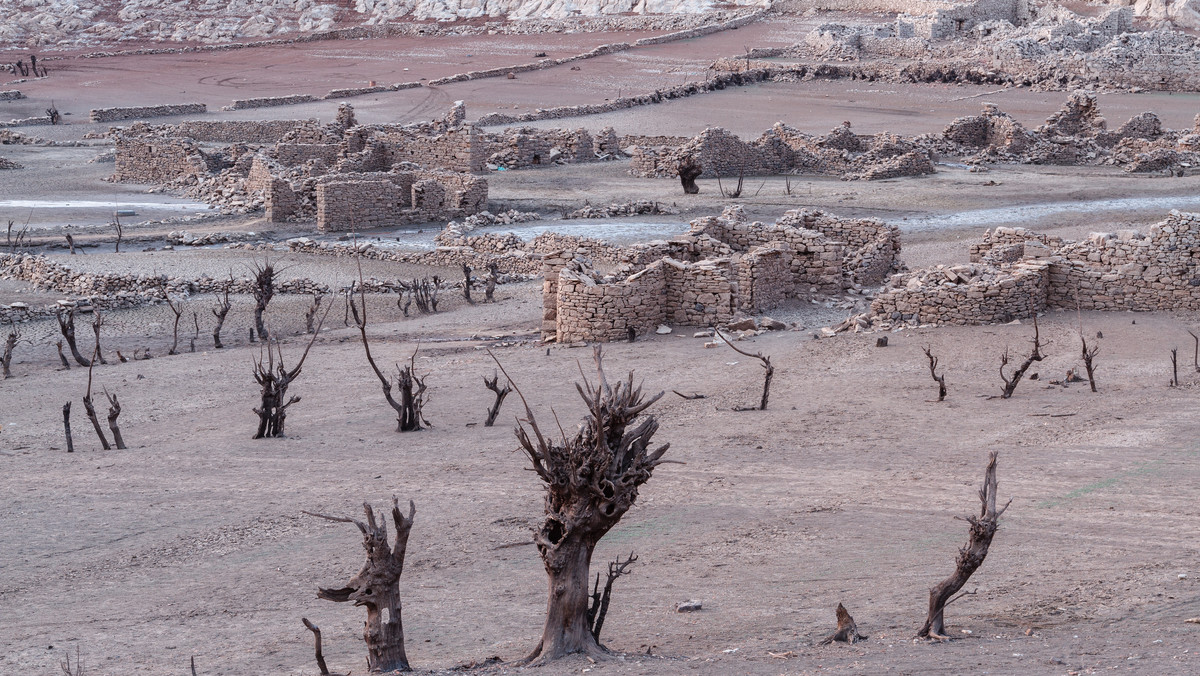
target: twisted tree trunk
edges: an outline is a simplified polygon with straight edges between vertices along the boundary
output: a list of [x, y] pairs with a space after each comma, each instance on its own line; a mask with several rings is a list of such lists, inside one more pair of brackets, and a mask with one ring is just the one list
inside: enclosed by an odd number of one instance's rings
[[367, 523], [355, 519], [306, 513], [330, 520], [355, 524], [363, 534], [367, 559], [362, 569], [343, 588], [319, 588], [318, 598], [339, 602], [351, 601], [367, 609], [364, 637], [368, 648], [368, 672], [411, 671], [405, 651], [401, 601], [398, 584], [402, 574], [408, 539], [415, 512], [415, 504], [410, 500], [410, 511], [407, 518], [400, 512], [397, 499], [393, 497], [392, 515], [396, 531], [395, 545], [389, 547], [386, 518], [381, 512], [378, 518], [369, 504], [363, 504]]

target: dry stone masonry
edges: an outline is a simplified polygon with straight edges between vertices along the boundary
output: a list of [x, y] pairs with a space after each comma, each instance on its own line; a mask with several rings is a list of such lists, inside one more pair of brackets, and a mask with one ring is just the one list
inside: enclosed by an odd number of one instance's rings
[[89, 122], [95, 123], [142, 119], [153, 117], [160, 117], [190, 114], [198, 114], [207, 112], [207, 104], [199, 103], [132, 107], [120, 107], [97, 109], [92, 109], [89, 114]]

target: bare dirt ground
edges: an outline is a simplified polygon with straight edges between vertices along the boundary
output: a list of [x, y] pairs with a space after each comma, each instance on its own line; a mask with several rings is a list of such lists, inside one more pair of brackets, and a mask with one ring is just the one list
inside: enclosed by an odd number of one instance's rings
[[[1000, 400], [999, 354], [1028, 349], [1029, 324], [896, 331], [880, 349], [873, 333], [814, 340], [813, 331], [846, 317], [839, 305], [804, 301], [771, 313], [800, 327], [738, 344], [771, 355], [777, 369], [769, 411], [733, 412], [758, 397], [761, 368], [728, 348], [706, 349], [691, 329], [605, 347], [610, 375], [633, 369], [649, 390], [669, 392], [654, 408], [676, 464], [659, 467], [634, 508], [597, 548], [595, 564], [636, 551], [634, 574], [618, 581], [603, 640], [619, 656], [594, 663], [579, 658], [525, 670], [534, 674], [1099, 673], [1196, 674], [1200, 608], [1197, 386], [1189, 329], [1200, 325], [1194, 313], [1049, 313], [1040, 319], [1048, 356], [1010, 400]], [[96, 386], [119, 394], [127, 451], [100, 451], [80, 406], [87, 370], [58, 370], [53, 321], [24, 323], [10, 378], [0, 384], [0, 674], [47, 674], [78, 648], [88, 675], [186, 673], [192, 655], [199, 674], [316, 674], [305, 616], [321, 625], [332, 670], [363, 672], [362, 611], [315, 599], [316, 588], [342, 582], [363, 563], [357, 530], [302, 515], [302, 510], [351, 515], [396, 495], [418, 505], [402, 590], [410, 659], [418, 670], [440, 670], [493, 656], [515, 661], [534, 647], [545, 614], [545, 575], [529, 534], [542, 515], [541, 487], [517, 448], [511, 429], [519, 401], [511, 396], [496, 427], [483, 427], [494, 350], [545, 422], [553, 410], [567, 430], [584, 411], [573, 386], [591, 351], [540, 345], [541, 280], [500, 286], [496, 305], [470, 305], [447, 289], [437, 314], [402, 317], [393, 296], [370, 296], [373, 345], [382, 366], [409, 359], [429, 377], [431, 430], [400, 435], [338, 300], [296, 384], [285, 439], [251, 441], [255, 424], [251, 300], [236, 296], [219, 351], [212, 348], [210, 298], [192, 297], [180, 329], [182, 354], [167, 357], [173, 316], [162, 304], [106, 313], [105, 355], [148, 348], [154, 359], [96, 367]], [[675, 206], [680, 215], [564, 224], [564, 231], [598, 237], [626, 222], [649, 221], [672, 233], [735, 202], [764, 222], [800, 206], [894, 221], [904, 231], [904, 259], [911, 267], [966, 261], [966, 243], [995, 225], [1019, 225], [1071, 238], [1159, 221], [1169, 208], [1197, 209], [1198, 178], [1135, 177], [1105, 168], [1000, 167], [979, 175], [945, 164], [931, 177], [862, 183], [804, 177], [748, 180], [745, 197], [731, 202], [706, 177], [697, 196], [684, 196], [675, 180], [635, 180], [617, 162], [491, 173], [489, 209], [540, 210], [552, 226], [561, 208], [648, 198]], [[623, 33], [337, 42], [207, 53], [52, 62], [52, 78], [17, 86], [31, 99], [0, 103], [0, 119], [37, 114], [53, 99], [77, 124], [91, 107], [205, 100], [213, 111], [233, 99], [407, 80], [573, 53], [642, 35]], [[77, 269], [198, 276], [242, 275], [263, 253], [226, 248], [161, 250], [169, 230], [255, 232], [272, 241], [311, 233], [311, 224], [265, 224], [260, 215], [179, 222], [170, 209], [143, 207], [126, 232], [130, 244], [114, 255], [105, 224], [115, 204], [183, 201], [104, 181], [113, 165], [86, 162], [107, 148], [0, 147], [27, 168], [0, 172], [0, 200], [99, 201], [90, 207], [0, 205], [0, 218], [33, 222], [38, 249]], [[713, 123], [754, 136], [778, 120], [818, 133], [851, 119], [857, 132], [929, 133], [991, 100], [1031, 127], [1058, 108], [1067, 95], [988, 87], [810, 82], [746, 87], [605, 115], [550, 121], [543, 126], [616, 126], [618, 133], [692, 134]], [[352, 99], [361, 122], [407, 122], [440, 116], [452, 100], [466, 99], [470, 115], [603, 100], [701, 77], [712, 58], [793, 42], [824, 18], [781, 17], [702, 38], [613, 54], [546, 71]], [[914, 643], [932, 585], [950, 574], [967, 529], [989, 450], [1000, 452], [1000, 498], [1013, 497], [987, 561], [946, 614], [954, 642]], [[1190, 126], [1196, 94], [1100, 94], [1110, 126], [1151, 109], [1170, 127]], [[352, 260], [275, 253], [285, 274], [341, 287], [358, 274]], [[266, 314], [290, 361], [302, 350], [305, 296], [280, 295]], [[1100, 331], [1099, 393], [1051, 384], [1079, 365], [1079, 324], [1090, 338]], [[337, 101], [207, 115], [203, 119], [332, 118]], [[820, 646], [843, 602], [871, 640], [852, 646]], [[366, 277], [460, 276], [460, 271], [364, 260]], [[0, 280], [0, 301], [46, 305], [66, 296]], [[19, 131], [67, 142], [110, 125], [70, 124]], [[942, 358], [951, 396], [937, 404], [922, 346]], [[60, 410], [71, 399], [76, 453], [65, 454]], [[1168, 387], [1172, 347], [1179, 347], [1182, 387]], [[58, 242], [74, 231], [86, 255], [69, 256]], [[701, 599], [700, 613], [676, 613], [676, 603]], [[80, 315], [81, 344], [90, 350], [89, 316]], [[669, 390], [707, 394], [687, 402]]]
[[[1172, 390], [1166, 350], [1185, 343], [1187, 317], [1094, 313], [1082, 317], [1087, 332], [1103, 331], [1099, 394], [1046, 385], [1076, 365], [1075, 315], [1061, 312], [1042, 319], [1050, 355], [1011, 400], [988, 399], [998, 392], [997, 356], [1004, 346], [1023, 349], [1030, 326], [898, 331], [884, 350], [868, 335], [819, 340], [796, 331], [761, 337], [750, 346], [773, 355], [778, 371], [770, 410], [736, 414], [728, 409], [757, 397], [759, 368], [728, 349], [703, 349], [702, 340], [674, 335], [608, 347], [610, 370], [634, 369], [649, 388], [707, 392], [708, 400], [664, 399], [656, 408], [674, 459], [647, 484], [638, 505], [600, 545], [597, 562], [633, 549], [641, 556], [634, 575], [620, 581], [605, 640], [624, 660], [545, 667], [536, 673], [565, 673], [583, 668], [616, 673], [915, 673], [981, 671], [996, 673], [1194, 673], [1197, 588], [1194, 484], [1200, 477], [1193, 376]], [[537, 293], [530, 285], [498, 304], [375, 326], [376, 350], [389, 360], [405, 359], [419, 338], [459, 339], [423, 345], [416, 364], [430, 374], [432, 430], [399, 436], [350, 331], [336, 327], [321, 338], [294, 389], [304, 400], [293, 407], [286, 440], [252, 441], [252, 346], [164, 357], [141, 362], [96, 368], [97, 384], [121, 395], [128, 451], [97, 451], [82, 416], [75, 416], [76, 454], [63, 453], [58, 408], [83, 390], [84, 370], [54, 371], [47, 347], [28, 350], [3, 388], [4, 587], [3, 669], [7, 673], [45, 673], [78, 645], [90, 674], [174, 673], [194, 654], [201, 674], [315, 673], [301, 615], [320, 623], [334, 669], [361, 669], [360, 612], [314, 599], [315, 586], [339, 582], [362, 562], [355, 529], [302, 516], [300, 510], [353, 514], [364, 499], [380, 505], [393, 493], [418, 503], [408, 568], [402, 581], [410, 658], [421, 668], [441, 668], [494, 655], [513, 660], [534, 644], [540, 626], [545, 580], [527, 532], [541, 512], [540, 488], [515, 448], [509, 425], [479, 425], [489, 395], [478, 380], [493, 368], [472, 332], [535, 331]], [[988, 450], [1001, 450], [1001, 495], [1014, 497], [988, 561], [969, 586], [980, 591], [950, 607], [948, 622], [961, 639], [946, 645], [912, 644], [930, 585], [949, 573], [967, 528], [953, 517], [976, 510], [975, 491]], [[553, 408], [566, 425], [582, 413], [571, 386], [586, 350], [514, 346], [495, 350], [539, 412]], [[872, 640], [853, 647], [817, 647], [842, 601]], [[930, 344], [947, 367], [950, 400], [935, 404], [919, 347]], [[673, 604], [695, 598], [705, 602], [700, 614], [675, 614]]]

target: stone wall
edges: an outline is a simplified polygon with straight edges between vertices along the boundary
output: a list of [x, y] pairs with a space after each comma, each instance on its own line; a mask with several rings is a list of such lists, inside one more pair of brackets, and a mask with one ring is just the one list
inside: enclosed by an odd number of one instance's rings
[[561, 343], [581, 341], [609, 341], [626, 339], [630, 328], [640, 334], [651, 330], [665, 319], [666, 309], [661, 301], [665, 298], [665, 278], [664, 263], [658, 262], [620, 282], [605, 284], [597, 283], [588, 273], [565, 267], [559, 271], [557, 283], [557, 327], [556, 340]]
[[281, 142], [285, 137], [298, 135], [302, 130], [312, 134], [321, 132], [319, 122], [313, 118], [308, 120], [284, 120], [250, 121], [233, 120], [223, 121], [186, 121], [174, 126], [170, 135], [189, 138], [199, 142], [268, 144]]
[[334, 166], [337, 162], [342, 149], [341, 144], [291, 143], [277, 143], [270, 152], [271, 156], [283, 166], [296, 166], [311, 160], [319, 160], [328, 166]]
[[737, 262], [738, 280], [738, 300], [740, 309], [750, 314], [759, 314], [775, 308], [786, 298], [794, 296], [794, 279], [791, 268], [791, 255], [787, 246], [776, 243], [775, 245], [757, 248], [741, 256]]
[[[594, 140], [589, 132], [583, 128], [572, 130], [523, 127], [506, 129], [501, 133], [483, 133], [484, 153], [489, 164], [511, 169], [550, 164], [554, 162], [583, 162], [596, 160], [597, 152]], [[615, 132], [609, 127], [611, 136], [606, 143], [602, 144], [607, 152], [615, 152], [620, 149], [606, 147], [613, 144]]]
[[1149, 227], [1145, 233], [1134, 230], [1122, 230], [1115, 233], [1094, 233], [1086, 241], [1065, 244], [1051, 260], [1050, 306], [1074, 309], [1077, 298], [1083, 309], [1125, 310], [1200, 309], [1200, 214], [1172, 211], [1166, 219]]
[[871, 315], [885, 322], [930, 325], [956, 324], [961, 325], [1001, 323], [1028, 316], [1045, 308], [1050, 278], [1048, 263], [1041, 261], [1020, 262], [1006, 269], [973, 264], [949, 267], [941, 266], [916, 272], [893, 281], [896, 286], [886, 290], [871, 301]]
[[1048, 308], [1145, 311], [1172, 309], [1200, 310], [1200, 215], [1172, 211], [1167, 218], [1142, 232], [1127, 229], [1113, 233], [1093, 233], [1086, 241], [1068, 242], [1018, 228], [1000, 228], [987, 234], [983, 243], [972, 246], [972, 258], [981, 262], [951, 267], [940, 266], [895, 276], [872, 303], [871, 315], [882, 322], [918, 324], [978, 324], [1003, 322]]
[[486, 160], [485, 147], [477, 130], [469, 125], [433, 133], [427, 129], [418, 128], [392, 127], [375, 130], [373, 137], [384, 144], [387, 166], [403, 162], [412, 162], [428, 169], [442, 169], [451, 171], [474, 172], [483, 170]]
[[133, 107], [118, 107], [98, 109], [92, 109], [89, 114], [89, 122], [95, 123], [168, 116], [205, 113], [207, 109], [206, 104], [200, 103]]
[[380, 172], [324, 175], [315, 181], [315, 195], [318, 229], [323, 232], [355, 230], [397, 226], [412, 223], [459, 218], [485, 210], [487, 201], [487, 180], [467, 174], [451, 172], [394, 170], [390, 172]]
[[113, 180], [117, 182], [140, 183], [168, 183], [184, 177], [205, 173], [210, 169], [205, 155], [191, 139], [150, 136], [120, 136], [115, 145], [115, 166]]
[[26, 97], [18, 90], [4, 90], [0, 92], [0, 101], [8, 101], [22, 99]]
[[311, 95], [289, 95], [291, 96], [269, 97], [263, 97], [240, 100], [234, 100], [232, 105], [224, 107], [223, 110], [239, 110], [255, 108], [272, 107], [291, 105], [319, 101], [319, 98]]

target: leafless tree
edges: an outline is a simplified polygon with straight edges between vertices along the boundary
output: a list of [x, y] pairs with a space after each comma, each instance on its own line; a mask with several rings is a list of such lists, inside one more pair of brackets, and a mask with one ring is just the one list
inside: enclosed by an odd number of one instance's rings
[[75, 255], [77, 254], [74, 239], [72, 235], [68, 233], [65, 235], [65, 239], [68, 245], [70, 254]]
[[56, 316], [59, 326], [62, 335], [70, 349], [72, 355], [78, 364], [85, 367], [91, 367], [91, 361], [82, 355], [77, 346], [75, 330], [75, 308], [72, 307], [65, 312], [61, 309], [56, 310]]
[[769, 356], [765, 356], [760, 353], [751, 354], [736, 347], [723, 334], [720, 330], [714, 332], [730, 347], [740, 354], [752, 358], [758, 359], [764, 369], [764, 379], [762, 393], [760, 403], [758, 407], [735, 407], [734, 411], [766, 410], [768, 403], [770, 386], [773, 378], [774, 369]]
[[1188, 329], [1188, 333], [1194, 338], [1194, 367], [1197, 372], [1200, 372], [1200, 336]]
[[939, 361], [939, 359], [931, 354], [931, 347], [927, 346], [922, 349], [929, 361], [929, 368], [932, 379], [939, 385], [938, 402], [942, 402], [947, 394], [947, 390], [945, 382], [944, 373], [939, 376], [936, 371]]
[[[315, 333], [314, 326], [314, 320], [320, 308], [324, 296], [318, 292], [313, 295], [312, 303], [305, 313], [306, 329], [306, 333]], [[327, 307], [326, 313], [329, 312]]]
[[73, 452], [73, 442], [70, 422], [71, 402], [67, 401], [62, 408], [64, 428], [67, 450], [68, 454]]
[[486, 280], [485, 295], [485, 302], [489, 303], [494, 302], [494, 293], [498, 280], [498, 265], [494, 262], [490, 262], [488, 268], [488, 276]]
[[252, 269], [254, 276], [254, 285], [252, 289], [252, 294], [255, 300], [254, 321], [260, 339], [266, 341], [269, 337], [263, 318], [264, 313], [275, 292], [275, 285], [278, 273], [268, 258], [262, 263], [256, 263]]
[[723, 196], [736, 199], [742, 195], [744, 183], [744, 164], [739, 171], [738, 182], [736, 188], [727, 192], [721, 183], [721, 177], [719, 172], [717, 175], [718, 184], [719, 190]]
[[26, 239], [29, 229], [28, 223], [18, 231], [14, 241], [13, 234], [14, 220], [8, 219], [7, 223], [6, 240], [6, 247], [9, 254], [14, 253], [19, 249], [27, 245]]
[[115, 253], [120, 253], [120, 247], [123, 235], [123, 227], [119, 219], [119, 213], [114, 211], [114, 220], [113, 224], [115, 228], [116, 234]]
[[1029, 367], [1036, 361], [1040, 361], [1045, 357], [1041, 352], [1040, 334], [1036, 314], [1033, 313], [1033, 322], [1035, 333], [1033, 344], [1030, 354], [1016, 370], [1012, 372], [1011, 377], [1005, 376], [1004, 369], [1009, 363], [1009, 352], [1007, 347], [1001, 357], [1000, 375], [1004, 383], [1001, 398], [1005, 399], [1010, 398]]
[[60, 661], [60, 668], [64, 676], [84, 676], [84, 670], [81, 661], [79, 647], [76, 645], [76, 658], [74, 667], [72, 667], [70, 655], [68, 651], [64, 661]]
[[117, 449], [122, 450], [126, 449], [123, 437], [120, 431], [117, 420], [121, 412], [121, 407], [116, 394], [110, 394], [105, 388], [104, 393], [109, 402], [109, 410], [107, 415], [108, 425], [113, 436], [114, 443]]
[[94, 429], [101, 443], [102, 449], [107, 450], [111, 448], [102, 428], [95, 410], [91, 394], [92, 386], [92, 380], [94, 360], [89, 365], [87, 388], [83, 400], [86, 414]]
[[[662, 391], [647, 399], [630, 372], [628, 379], [610, 385], [604, 372], [600, 347], [594, 347], [597, 382], [585, 381], [576, 387], [589, 411], [573, 437], [555, 441], [544, 435], [520, 389], [513, 385], [525, 408], [525, 417], [517, 422], [516, 436], [537, 475], [545, 484], [545, 519], [533, 536], [548, 576], [549, 590], [546, 619], [541, 640], [525, 661], [550, 661], [573, 653], [598, 654], [603, 652], [593, 633], [589, 618], [590, 561], [596, 545], [634, 504], [640, 486], [648, 480], [670, 446], [666, 444], [651, 450], [650, 443], [659, 425], [654, 416], [641, 414], [663, 396]], [[506, 378], [513, 380], [496, 360]]]
[[0, 367], [2, 367], [2, 373], [3, 379], [7, 379], [12, 376], [10, 368], [13, 356], [14, 348], [22, 335], [13, 322], [10, 326], [10, 330], [6, 339], [3, 355], [0, 359]]
[[398, 402], [393, 394], [393, 381], [379, 369], [370, 351], [367, 330], [367, 312], [365, 288], [361, 281], [361, 264], [359, 270], [360, 279], [359, 290], [362, 312], [351, 296], [349, 300], [350, 308], [354, 322], [359, 329], [367, 360], [380, 382], [387, 402], [397, 412], [398, 432], [419, 431], [423, 426], [430, 426], [423, 416], [426, 386], [423, 379], [415, 374], [415, 350], [407, 367], [396, 366], [398, 371], [396, 390], [401, 397]]
[[1171, 350], [1171, 359], [1173, 372], [1173, 376], [1170, 384], [1173, 388], [1179, 386], [1178, 370], [1177, 363], [1177, 356], [1178, 348], [1173, 347]]
[[595, 582], [588, 607], [587, 620], [594, 640], [602, 647], [600, 636], [610, 602], [613, 584], [617, 578], [627, 574], [627, 568], [637, 561], [638, 557], [633, 552], [623, 561], [619, 558], [609, 563], [606, 581], [602, 592], [600, 586], [600, 574], [596, 573]]
[[217, 305], [209, 309], [217, 320], [213, 330], [214, 349], [222, 349], [223, 345], [220, 338], [220, 334], [227, 315], [230, 311], [231, 305], [229, 298], [229, 287], [225, 287], [223, 294], [216, 297]]
[[331, 676], [323, 655], [322, 644], [322, 635], [319, 627], [306, 618], [302, 618], [303, 625], [310, 630], [314, 634], [315, 657], [321, 676]]
[[495, 400], [492, 406], [488, 410], [485, 422], [485, 427], [489, 427], [493, 426], [505, 398], [512, 390], [511, 383], [506, 383], [502, 388], [498, 384], [498, 375], [494, 373], [492, 378], [483, 377], [485, 387], [490, 390], [495, 394]]
[[[441, 281], [439, 277], [435, 275], [431, 278], [413, 279], [410, 283], [400, 282], [401, 288], [409, 292], [411, 301], [415, 301], [418, 311], [424, 314], [437, 313], [437, 297]], [[402, 309], [407, 310], [407, 306]]]
[[843, 642], [852, 644], [861, 640], [865, 640], [870, 637], [859, 634], [857, 625], [852, 617], [840, 602], [836, 608], [837, 630], [833, 633], [821, 641], [821, 645], [828, 645], [834, 642]]
[[945, 631], [943, 616], [945, 607], [954, 600], [953, 595], [963, 587], [972, 575], [984, 562], [1001, 516], [1011, 503], [1011, 499], [1001, 508], [997, 509], [997, 491], [998, 483], [996, 469], [998, 453], [994, 451], [990, 453], [982, 487], [979, 491], [981, 507], [979, 516], [966, 516], [970, 529], [968, 544], [961, 548], [956, 561], [956, 568], [953, 574], [930, 590], [929, 611], [924, 625], [918, 634], [919, 637], [945, 640], [949, 638]]
[[688, 155], [680, 160], [677, 170], [685, 194], [698, 194], [700, 191], [695, 179], [703, 173], [703, 169], [693, 156]]
[[174, 316], [173, 327], [173, 342], [171, 347], [168, 352], [168, 356], [177, 354], [178, 336], [178, 332], [179, 324], [185, 305], [183, 300], [173, 301], [164, 282], [161, 287], [164, 298]]
[[100, 336], [103, 318], [101, 313], [98, 308], [93, 310], [93, 318], [92, 327], [95, 338], [95, 350], [94, 348], [95, 357], [102, 364], [108, 364], [102, 353]]
[[1094, 377], [1094, 369], [1095, 367], [1094, 360], [1099, 351], [1099, 346], [1095, 345], [1089, 348], [1085, 337], [1081, 330], [1080, 336], [1082, 347], [1081, 352], [1081, 356], [1084, 362], [1086, 371], [1090, 386], [1091, 392], [1097, 392], [1097, 386]]
[[364, 629], [364, 637], [368, 650], [368, 672], [410, 671], [405, 650], [399, 580], [402, 574], [408, 539], [415, 513], [415, 505], [410, 499], [410, 510], [407, 518], [401, 513], [397, 499], [393, 496], [392, 517], [396, 531], [395, 544], [389, 544], [386, 517], [382, 512], [377, 517], [370, 505], [363, 503], [367, 523], [348, 517], [337, 517], [307, 512], [304, 513], [337, 522], [353, 523], [362, 532], [367, 556], [364, 567], [341, 588], [320, 588], [317, 597], [337, 602], [352, 602], [367, 609], [367, 619]]
[[63, 368], [59, 370], [70, 370], [70, 364], [65, 355], [63, 349], [63, 341], [59, 339], [56, 344], [58, 354], [62, 367]]
[[330, 304], [318, 322], [310, 340], [296, 365], [289, 370], [286, 366], [278, 339], [265, 341], [267, 358], [267, 362], [264, 366], [261, 347], [259, 356], [254, 365], [254, 377], [260, 388], [261, 401], [260, 406], [252, 410], [259, 418], [259, 425], [254, 439], [283, 436], [287, 411], [289, 406], [302, 400], [299, 396], [287, 396], [288, 388], [301, 372], [305, 360], [319, 333], [320, 329], [329, 310]]
[[461, 266], [464, 275], [463, 290], [464, 299], [470, 304], [475, 304], [471, 297], [471, 276], [472, 268], [464, 262]]

